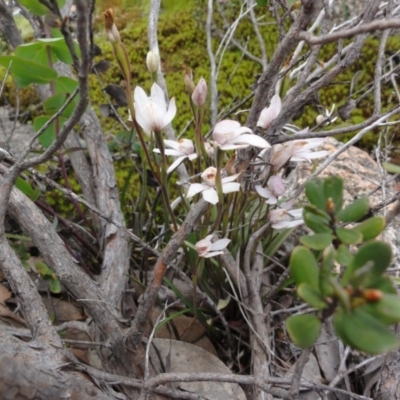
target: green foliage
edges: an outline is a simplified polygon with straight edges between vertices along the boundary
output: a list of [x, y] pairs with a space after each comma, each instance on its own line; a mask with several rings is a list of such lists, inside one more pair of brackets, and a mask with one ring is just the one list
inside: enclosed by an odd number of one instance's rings
[[312, 315], [296, 315], [288, 318], [286, 322], [286, 326], [290, 336], [295, 343], [299, 346], [303, 348], [307, 348], [314, 344], [318, 337], [321, 327], [321, 323], [317, 317]]
[[[311, 235], [303, 236], [300, 240], [303, 245], [295, 248], [292, 253], [289, 266], [291, 275], [297, 285], [297, 295], [310, 306], [317, 310], [316, 315], [293, 316], [287, 320], [287, 330], [293, 341], [301, 347], [309, 347], [314, 343], [318, 335], [320, 323], [326, 318], [333, 314], [335, 331], [342, 341], [346, 344], [370, 354], [377, 354], [394, 349], [400, 344], [396, 336], [387, 326], [400, 321], [400, 300], [385, 273], [391, 263], [392, 253], [390, 246], [386, 243], [372, 239], [381, 233], [384, 227], [384, 220], [380, 217], [372, 217], [351, 228], [338, 225], [340, 222], [355, 223], [367, 215], [369, 208], [368, 198], [361, 198], [343, 208], [343, 181], [337, 177], [330, 177], [325, 179], [314, 179], [306, 184], [306, 195], [310, 204], [304, 207], [304, 221], [315, 233]], [[335, 261], [341, 265], [342, 277], [338, 279], [334, 266]], [[353, 253], [349, 250], [349, 245], [362, 243], [361, 247]]]

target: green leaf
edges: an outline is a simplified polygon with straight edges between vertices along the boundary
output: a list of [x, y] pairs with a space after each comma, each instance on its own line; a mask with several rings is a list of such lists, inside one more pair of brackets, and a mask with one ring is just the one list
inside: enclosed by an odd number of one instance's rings
[[321, 295], [321, 293], [310, 285], [306, 283], [301, 283], [298, 288], [297, 292], [300, 298], [311, 306], [317, 309], [323, 309], [327, 307], [327, 303], [326, 303]]
[[319, 285], [322, 296], [332, 296], [334, 293], [334, 289], [330, 281], [331, 276], [334, 265], [335, 257], [336, 253], [332, 246], [324, 252], [324, 256], [322, 262], [320, 273]]
[[326, 202], [327, 198], [325, 197], [324, 188], [324, 182], [321, 178], [317, 178], [307, 182], [305, 186], [305, 193], [307, 197], [311, 204], [312, 204], [321, 210], [326, 211]]
[[[65, 94], [57, 94], [47, 99], [43, 104], [43, 108], [47, 115], [52, 115], [56, 114], [69, 98], [69, 95], [64, 93]], [[77, 99], [74, 99], [66, 108], [61, 115], [66, 118], [70, 117], [74, 110]]]
[[382, 163], [382, 164], [385, 169], [390, 173], [396, 174], [400, 173], [400, 166], [391, 163], [385, 162]]
[[366, 304], [365, 306], [361, 307], [362, 310], [371, 315], [381, 322], [387, 325], [391, 325], [400, 322], [400, 296], [393, 294], [384, 294], [382, 298], [379, 301]]
[[363, 237], [363, 241], [367, 241], [375, 238], [384, 230], [385, 226], [385, 218], [381, 217], [371, 217], [353, 228], [353, 230], [361, 233]]
[[72, 94], [78, 86], [78, 82], [75, 80], [71, 78], [67, 77], [58, 77], [55, 81], [55, 93], [58, 94]]
[[32, 61], [16, 56], [0, 56], [0, 64], [7, 68], [11, 65], [10, 71], [15, 77], [17, 83], [19, 87], [23, 87], [28, 85], [32, 83], [43, 84], [49, 83], [57, 77], [56, 71], [42, 64]]
[[30, 60], [43, 65], [48, 66], [50, 61], [52, 62], [55, 60], [49, 60], [48, 55], [46, 48], [43, 44], [38, 42], [23, 44], [17, 47], [15, 54], [19, 57]]
[[18, 177], [15, 182], [15, 186], [24, 194], [30, 198], [34, 195], [34, 190], [30, 184], [30, 183], [26, 181], [20, 177]]
[[38, 273], [44, 278], [48, 278], [52, 276], [53, 272], [47, 264], [43, 262], [36, 262], [35, 265], [35, 267]]
[[370, 286], [372, 288], [378, 289], [385, 293], [390, 294], [396, 294], [397, 296], [397, 291], [393, 284], [392, 280], [389, 278], [385, 276], [381, 276], [373, 280]]
[[[53, 121], [49, 127], [39, 136], [38, 141], [44, 148], [48, 148], [52, 144], [55, 139], [56, 135], [56, 131], [55, 126], [56, 121]], [[34, 121], [33, 127], [37, 133], [50, 118], [49, 116], [38, 116]], [[63, 117], [58, 117], [58, 124], [60, 129], [67, 119]]]
[[345, 245], [341, 244], [338, 248], [336, 252], [336, 260], [340, 265], [345, 266], [349, 265], [353, 259], [353, 255]]
[[299, 286], [302, 282], [307, 283], [315, 289], [318, 290], [319, 288], [319, 269], [318, 264], [314, 256], [308, 248], [300, 246], [297, 246], [292, 252], [290, 259], [290, 272], [296, 283]]
[[[29, 10], [33, 14], [38, 16], [42, 16], [49, 12], [48, 8], [40, 3], [39, 0], [19, 0], [19, 3]], [[57, 0], [58, 7], [61, 8], [65, 5], [65, 0]]]
[[59, 280], [57, 279], [51, 279], [49, 284], [50, 290], [53, 293], [60, 293], [61, 291], [61, 284]]
[[337, 228], [336, 231], [337, 236], [340, 241], [345, 244], [351, 245], [352, 244], [357, 244], [362, 242], [362, 234], [358, 232], [351, 229], [341, 228]]
[[63, 37], [59, 38], [51, 38], [39, 39], [35, 42], [21, 45], [17, 47], [16, 51], [16, 55], [22, 58], [30, 60], [47, 66], [56, 62], [59, 60], [67, 64], [72, 64], [72, 57], [67, 46]]
[[264, 7], [268, 4], [269, 0], [256, 0], [257, 5], [263, 7]]
[[307, 348], [313, 345], [316, 341], [319, 335], [321, 323], [317, 317], [313, 315], [296, 315], [289, 317], [286, 321], [286, 327], [292, 341], [300, 347], [303, 348]]
[[319, 233], [317, 234], [304, 236], [300, 237], [300, 242], [304, 245], [312, 249], [319, 250], [324, 250], [331, 244], [333, 239], [333, 235], [329, 233]]
[[310, 212], [304, 211], [303, 214], [303, 218], [305, 222], [306, 225], [315, 232], [318, 233], [332, 233], [332, 230], [328, 225], [329, 222], [325, 218]]
[[277, 233], [271, 241], [268, 241], [268, 245], [265, 250], [265, 254], [268, 254], [269, 257], [273, 257], [276, 253], [281, 247], [288, 237], [292, 234], [295, 229], [296, 228], [287, 228], [289, 229], [284, 229], [277, 231]]
[[365, 352], [369, 354], [381, 354], [397, 348], [400, 344], [398, 339], [395, 334], [384, 325], [372, 316], [360, 308], [358, 308], [349, 313], [345, 313], [342, 309], [339, 309], [334, 316], [333, 321], [335, 331], [345, 344], [347, 344], [354, 348]]
[[358, 251], [349, 265], [342, 278], [342, 284], [345, 285], [350, 282], [357, 287], [360, 286], [368, 287], [376, 279], [382, 275], [390, 265], [392, 257], [392, 253], [390, 245], [384, 242], [378, 241], [372, 241], [363, 245]]
[[46, 47], [50, 48], [52, 54], [60, 61], [66, 64], [72, 64], [72, 57], [69, 50], [64, 38], [60, 37], [61, 38], [46, 38], [38, 39], [38, 43], [42, 43]]
[[325, 179], [324, 184], [324, 195], [326, 200], [331, 199], [335, 206], [335, 211], [337, 212], [342, 209], [343, 201], [343, 181], [340, 177], [332, 176]]
[[[54, 123], [54, 120], [53, 123], [39, 136], [38, 140], [41, 145], [45, 148], [48, 148], [53, 142], [55, 140], [56, 134]], [[38, 132], [49, 119], [51, 117], [45, 116], [39, 116], [34, 120], [34, 124], [33, 125], [36, 132]]]
[[370, 208], [369, 201], [367, 197], [362, 197], [350, 204], [338, 213], [337, 216], [338, 220], [344, 222], [355, 222], [359, 220], [367, 214]]

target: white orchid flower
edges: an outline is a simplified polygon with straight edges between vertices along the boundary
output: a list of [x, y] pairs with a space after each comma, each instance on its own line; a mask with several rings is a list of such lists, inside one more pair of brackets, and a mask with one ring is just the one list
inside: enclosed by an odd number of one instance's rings
[[285, 193], [286, 189], [282, 179], [280, 176], [271, 176], [267, 184], [268, 188], [264, 188], [258, 185], [255, 188], [258, 194], [262, 197], [266, 199], [266, 204], [276, 204], [278, 200], [278, 197], [282, 196]]
[[[186, 159], [193, 160], [197, 158], [197, 154], [194, 147], [192, 140], [188, 139], [181, 139], [177, 141], [169, 140], [164, 140], [165, 147], [169, 147], [169, 149], [165, 149], [165, 154], [169, 156], [173, 156], [178, 157], [173, 163], [167, 170], [167, 174], [172, 172]], [[157, 149], [152, 150], [157, 153], [160, 153], [160, 149], [156, 148]]]
[[210, 258], [224, 253], [223, 251], [227, 246], [231, 240], [226, 238], [220, 239], [213, 243], [211, 241], [213, 235], [208, 235], [207, 237], [197, 242], [195, 245], [196, 252], [197, 252], [199, 257]]
[[151, 94], [150, 98], [141, 87], [137, 86], [134, 91], [134, 105], [136, 116], [136, 121], [142, 128], [147, 135], [149, 135], [153, 132], [159, 132], [172, 121], [176, 113], [176, 106], [174, 97], [171, 99], [168, 106], [166, 102], [163, 90], [154, 82], [151, 89]]
[[221, 150], [229, 150], [246, 148], [252, 146], [262, 148], [268, 148], [272, 146], [264, 139], [257, 135], [253, 134], [252, 130], [246, 127], [242, 127], [239, 122], [232, 120], [222, 120], [216, 124], [213, 130], [213, 138]]
[[302, 208], [291, 210], [294, 200], [293, 200], [280, 204], [280, 208], [270, 211], [268, 216], [271, 223], [272, 228], [277, 229], [282, 229], [294, 227], [302, 224], [305, 222], [302, 218], [303, 209]]
[[[219, 200], [218, 195], [216, 189], [216, 184], [215, 180], [217, 172], [217, 169], [213, 167], [209, 167], [200, 175], [205, 183], [195, 183], [191, 184], [187, 193], [186, 197], [189, 198], [194, 196], [199, 193], [201, 193], [204, 200], [212, 204], [217, 204]], [[223, 194], [239, 191], [240, 189], [240, 183], [232, 182], [241, 174], [236, 174], [221, 179], [222, 187]]]
[[281, 110], [282, 106], [281, 100], [278, 94], [276, 94], [272, 97], [271, 102], [269, 107], [266, 107], [262, 110], [257, 123], [257, 127], [260, 127], [265, 130], [268, 129], [271, 124], [271, 123], [279, 114]]
[[[329, 153], [325, 151], [312, 152], [312, 150], [320, 146], [324, 142], [324, 138], [313, 138], [309, 139], [300, 139], [273, 146], [273, 154], [270, 161], [273, 167], [273, 171], [277, 171], [290, 160], [295, 162], [306, 161], [311, 162], [312, 159], [320, 158], [325, 156]], [[299, 133], [299, 134], [308, 132], [308, 127]]]

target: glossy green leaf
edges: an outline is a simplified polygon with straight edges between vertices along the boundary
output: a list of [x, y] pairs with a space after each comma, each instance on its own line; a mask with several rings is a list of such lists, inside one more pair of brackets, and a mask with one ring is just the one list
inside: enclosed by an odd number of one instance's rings
[[46, 48], [43, 44], [38, 42], [33, 42], [35, 43], [30, 43], [21, 45], [16, 48], [15, 54], [19, 57], [30, 60], [43, 65], [48, 66], [50, 61], [54, 63], [55, 59], [49, 60], [49, 55], [47, 52]]
[[357, 244], [362, 242], [362, 234], [358, 232], [351, 229], [341, 228], [337, 228], [336, 231], [337, 236], [340, 241], [345, 244], [352, 245]]
[[324, 218], [316, 214], [304, 211], [303, 214], [303, 218], [305, 222], [306, 225], [316, 233], [332, 233], [332, 229], [328, 226], [328, 221]]
[[322, 210], [311, 204], [306, 204], [303, 206], [303, 210], [311, 213], [321, 217], [327, 221], [328, 224], [331, 218], [330, 215], [326, 212]]
[[64, 38], [62, 37], [60, 38], [46, 38], [38, 39], [38, 43], [42, 43], [49, 48], [50, 48], [52, 54], [60, 61], [66, 64], [72, 64], [72, 57], [69, 50]]
[[75, 80], [71, 78], [67, 77], [58, 77], [55, 81], [55, 93], [58, 94], [72, 94], [78, 86], [78, 82]]
[[16, 56], [0, 56], [0, 65], [8, 68], [11, 62], [10, 71], [14, 76], [19, 87], [23, 87], [28, 85], [32, 83], [43, 84], [49, 83], [57, 77], [57, 74], [55, 70], [44, 65], [36, 62], [32, 61]]
[[391, 325], [400, 322], [400, 296], [393, 294], [384, 294], [382, 298], [378, 301], [369, 303], [360, 308], [364, 311], [370, 314], [381, 322], [387, 325]]
[[[42, 16], [49, 12], [48, 8], [40, 3], [39, 0], [19, 0], [19, 3], [29, 10], [33, 14], [38, 16]], [[65, 0], [57, 0], [57, 5], [58, 3], [59, 8], [63, 7], [65, 3]]]
[[398, 174], [400, 173], [400, 166], [398, 165], [386, 162], [383, 162], [382, 164], [383, 166], [389, 173]]
[[317, 317], [313, 315], [297, 315], [289, 317], [286, 321], [286, 327], [292, 341], [300, 347], [303, 348], [307, 348], [313, 345], [316, 341], [319, 335], [321, 327], [321, 323]]
[[354, 348], [365, 352], [369, 354], [381, 354], [397, 348], [400, 344], [398, 339], [395, 334], [375, 318], [360, 308], [358, 308], [349, 313], [345, 313], [342, 309], [339, 309], [334, 316], [333, 321], [335, 331], [345, 344], [347, 344]]
[[59, 280], [57, 279], [51, 279], [49, 283], [50, 291], [53, 293], [60, 293], [62, 288], [61, 289], [61, 284]]
[[336, 252], [336, 261], [342, 266], [346, 266], [350, 264], [353, 259], [354, 256], [353, 255], [345, 245], [341, 244], [338, 248]]
[[319, 269], [318, 264], [314, 256], [308, 248], [300, 246], [297, 246], [292, 252], [289, 266], [291, 275], [294, 279], [297, 285], [299, 285], [304, 282], [307, 283], [317, 290], [319, 289]]
[[343, 181], [340, 177], [332, 176], [325, 179], [323, 187], [324, 191], [325, 200], [332, 199], [335, 206], [335, 211], [337, 212], [342, 209], [343, 201]]
[[324, 192], [324, 182], [321, 178], [317, 178], [307, 182], [305, 186], [305, 193], [310, 203], [317, 207], [319, 209], [326, 211], [326, 201], [327, 199]]
[[363, 237], [363, 241], [367, 241], [375, 238], [381, 233], [382, 233], [385, 227], [385, 218], [381, 217], [372, 217], [368, 219], [359, 224], [355, 227], [352, 229], [361, 233]]
[[321, 295], [321, 293], [310, 285], [306, 283], [303, 283], [298, 286], [297, 292], [300, 298], [311, 306], [317, 309], [321, 309], [326, 308], [327, 304]]
[[317, 234], [304, 236], [300, 237], [300, 242], [304, 245], [312, 249], [319, 250], [324, 250], [331, 244], [333, 239], [333, 235], [329, 233], [319, 233]]
[[344, 222], [355, 222], [359, 220], [367, 214], [370, 208], [369, 201], [367, 197], [363, 197], [356, 200], [347, 206], [338, 213], [337, 216], [338, 220]]
[[332, 296], [334, 292], [334, 289], [331, 284], [330, 279], [332, 275], [332, 271], [334, 266], [335, 258], [336, 253], [333, 247], [331, 247], [324, 252], [323, 260], [321, 264], [320, 273], [319, 285], [322, 296]]
[[350, 282], [356, 286], [362, 285], [362, 286], [366, 287], [373, 282], [373, 280], [381, 276], [390, 265], [392, 257], [392, 251], [390, 245], [384, 242], [378, 241], [371, 241], [362, 246], [355, 255], [344, 274], [341, 283], [345, 285]]
[[47, 66], [56, 62], [59, 60], [67, 64], [72, 64], [72, 57], [67, 46], [63, 37], [61, 38], [51, 38], [39, 39], [35, 42], [21, 45], [17, 47], [16, 51], [16, 55], [22, 58], [30, 60]]

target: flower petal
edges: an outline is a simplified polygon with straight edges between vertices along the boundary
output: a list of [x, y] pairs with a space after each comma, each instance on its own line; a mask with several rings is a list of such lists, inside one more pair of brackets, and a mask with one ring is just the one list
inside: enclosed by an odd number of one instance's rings
[[149, 100], [147, 95], [143, 89], [141, 87], [137, 86], [136, 86], [134, 90], [134, 102], [138, 104], [138, 106], [142, 107], [146, 106], [145, 105]]
[[188, 156], [182, 156], [178, 158], [177, 158], [171, 165], [167, 170], [167, 174], [169, 174], [175, 170], [187, 157]]
[[214, 205], [218, 203], [219, 199], [218, 200], [218, 195], [214, 188], [209, 188], [207, 189], [202, 191], [202, 195], [204, 200]]
[[228, 143], [237, 143], [250, 145], [255, 147], [264, 148], [270, 148], [271, 146], [266, 140], [257, 135], [253, 134], [243, 134], [238, 137], [233, 139]]
[[151, 133], [152, 129], [151, 121], [148, 120], [146, 111], [143, 107], [139, 107], [135, 101], [134, 105], [135, 111], [135, 118], [137, 122], [146, 134], [148, 135]]
[[222, 187], [222, 192], [226, 194], [227, 193], [236, 192], [240, 190], [240, 183], [232, 182], [230, 183], [224, 183]]
[[230, 239], [224, 238], [222, 239], [220, 239], [215, 242], [211, 244], [210, 251], [219, 251], [225, 249], [227, 246], [231, 241]]
[[192, 183], [194, 184], [191, 184], [186, 195], [187, 198], [193, 197], [195, 195], [209, 188], [209, 186], [205, 184], [196, 183]]
[[278, 198], [273, 195], [272, 194], [270, 198], [266, 200], [266, 203], [272, 205], [277, 204]]
[[157, 104], [160, 108], [160, 109], [165, 111], [167, 108], [164, 91], [162, 90], [160, 86], [156, 85], [158, 84], [154, 82], [151, 88], [151, 101], [152, 101]]
[[200, 257], [207, 258], [213, 257], [219, 255], [224, 254], [224, 252], [222, 251], [216, 251], [214, 252], [208, 252], [202, 255], [199, 255]]
[[223, 145], [219, 146], [220, 150], [226, 151], [231, 150], [242, 149], [246, 148], [250, 146], [249, 144], [225, 144], [227, 145]]
[[256, 192], [262, 197], [266, 199], [268, 199], [273, 196], [272, 192], [268, 189], [262, 187], [258, 185], [256, 187], [255, 185]]
[[179, 152], [179, 144], [178, 142], [174, 140], [170, 140], [166, 139], [165, 141], [164, 139], [164, 144], [168, 147], [172, 149], [178, 150]]
[[223, 185], [228, 182], [231, 182], [235, 180], [240, 174], [239, 172], [238, 174], [236, 174], [222, 178], [221, 181]]
[[172, 121], [176, 114], [177, 109], [176, 107], [175, 98], [172, 98], [170, 101], [166, 114], [164, 114], [163, 121], [163, 128], [167, 125]]
[[276, 229], [280, 229], [291, 228], [302, 224], [305, 222], [302, 220], [294, 220], [292, 221], [283, 221], [273, 224], [272, 223], [272, 228]]

